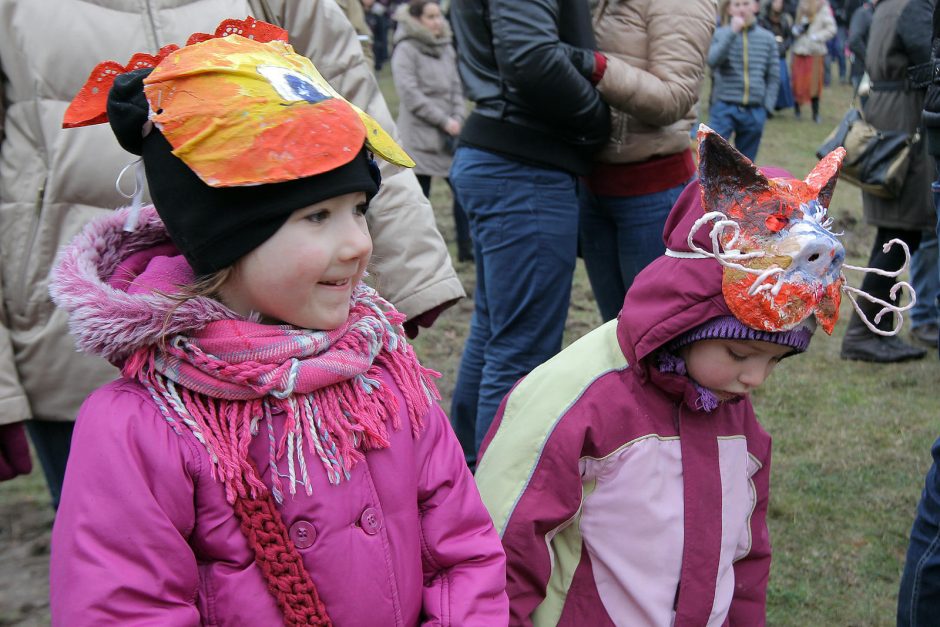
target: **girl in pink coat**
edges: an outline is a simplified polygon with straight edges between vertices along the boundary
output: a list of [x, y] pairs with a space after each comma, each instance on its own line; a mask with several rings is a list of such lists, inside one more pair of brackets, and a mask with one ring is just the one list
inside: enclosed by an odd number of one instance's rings
[[498, 625], [507, 622], [504, 554], [446, 418], [436, 404], [435, 373], [419, 365], [401, 330], [402, 316], [361, 281], [373, 248], [363, 216], [380, 183], [371, 152], [401, 166], [414, 164], [376, 122], [335, 93], [307, 59], [292, 52], [283, 30], [251, 20], [222, 23], [215, 35], [194, 35], [185, 47], [99, 65], [66, 114], [66, 127], [109, 121], [123, 147], [141, 156], [154, 206], [127, 208], [89, 226], [61, 255], [51, 288], [83, 350], [104, 356], [122, 369], [122, 378], [92, 393], [79, 414], [61, 504], [54, 528], [50, 586], [53, 624], [254, 625]]

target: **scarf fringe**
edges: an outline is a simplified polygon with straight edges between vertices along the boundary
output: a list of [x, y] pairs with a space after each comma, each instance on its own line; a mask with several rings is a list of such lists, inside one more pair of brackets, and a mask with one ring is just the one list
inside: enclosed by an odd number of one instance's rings
[[[379, 379], [383, 367], [402, 393], [414, 437], [419, 437], [423, 427], [423, 417], [433, 402], [441, 399], [433, 380], [441, 374], [420, 365], [400, 326], [405, 317], [393, 310], [386, 312], [378, 308], [382, 301], [364, 303], [377, 314], [368, 324], [380, 323], [382, 327], [376, 355], [371, 355], [372, 366], [364, 373], [308, 393], [277, 394], [274, 383], [282, 377], [268, 377], [273, 370], [283, 374], [285, 366], [271, 367], [247, 361], [243, 370], [239, 364], [221, 364], [215, 359], [210, 368], [256, 391], [265, 390], [262, 397], [246, 399], [215, 398], [180, 386], [163, 372], [165, 351], [156, 346], [140, 349], [129, 357], [122, 368], [125, 376], [136, 379], [146, 386], [166, 420], [178, 434], [181, 422], [205, 448], [212, 465], [212, 476], [224, 485], [229, 504], [239, 499], [259, 498], [269, 491], [252, 462], [249, 451], [252, 440], [261, 434], [262, 421], [268, 442], [268, 463], [271, 479], [270, 492], [278, 503], [283, 502], [285, 491], [283, 479], [287, 479], [286, 492], [295, 495], [298, 483], [308, 495], [313, 492], [307, 460], [319, 460], [331, 485], [338, 485], [369, 450], [389, 447], [389, 416], [392, 429], [400, 430], [399, 403], [393, 391]], [[359, 352], [376, 344], [366, 338], [346, 334], [329, 349]], [[272, 413], [285, 413], [282, 430], [276, 434]], [[200, 356], [204, 363], [213, 362], [212, 356]], [[259, 376], [267, 381], [258, 386]]]

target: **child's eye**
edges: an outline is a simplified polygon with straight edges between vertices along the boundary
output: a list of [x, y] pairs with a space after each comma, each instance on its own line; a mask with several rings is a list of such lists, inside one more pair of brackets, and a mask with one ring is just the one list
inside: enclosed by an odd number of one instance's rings
[[364, 216], [368, 213], [369, 206], [368, 202], [364, 202], [356, 205], [356, 214], [360, 216]]
[[729, 348], [728, 351], [729, 356], [735, 361], [744, 361], [747, 357], [744, 355], [740, 354]]
[[322, 223], [329, 217], [330, 211], [323, 209], [314, 212], [308, 215], [305, 219], [311, 222], [316, 223]]

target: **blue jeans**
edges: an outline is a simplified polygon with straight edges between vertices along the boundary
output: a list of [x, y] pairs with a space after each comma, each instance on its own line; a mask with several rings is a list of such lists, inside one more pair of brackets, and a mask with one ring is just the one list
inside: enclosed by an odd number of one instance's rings
[[911, 283], [916, 293], [916, 301], [914, 306], [911, 310], [911, 324], [915, 327], [938, 322], [938, 298], [940, 298], [940, 259], [938, 259], [938, 240], [935, 231], [925, 231], [919, 247], [912, 255], [911, 266]]
[[937, 216], [936, 229], [932, 232], [925, 232], [918, 249], [913, 253], [911, 263], [911, 283], [917, 295], [915, 305], [911, 310], [911, 318], [912, 326], [917, 327], [925, 324], [936, 323], [940, 320], [940, 256], [938, 256], [938, 233], [940, 233], [940, 182], [935, 181], [932, 185], [935, 209]]
[[937, 470], [940, 459], [940, 438], [932, 446], [933, 463], [926, 476], [925, 484], [911, 533], [905, 566], [900, 585], [897, 620], [898, 627], [924, 627], [937, 624], [937, 618], [940, 614], [940, 475]]
[[684, 183], [665, 191], [630, 197], [598, 196], [582, 188], [580, 195], [580, 225], [579, 235], [581, 250], [590, 281], [602, 318], [606, 321], [615, 319], [623, 305], [625, 295], [637, 274], [658, 256], [664, 253], [663, 232], [666, 219], [672, 207], [685, 187]]
[[762, 105], [747, 106], [716, 100], [711, 107], [709, 119], [709, 126], [717, 133], [730, 142], [733, 134], [735, 147], [753, 162], [757, 154], [766, 118], [766, 111]]
[[577, 177], [561, 171], [527, 165], [494, 153], [464, 146], [457, 149], [449, 177], [469, 219], [476, 263], [476, 286], [470, 332], [464, 348], [451, 407], [451, 420], [470, 467], [475, 467], [476, 455], [501, 402], [516, 381], [560, 350], [569, 303], [577, 244]]
[[46, 479], [51, 498], [52, 509], [57, 509], [60, 499], [73, 430], [75, 423], [70, 421], [55, 421], [35, 419], [25, 421], [26, 428], [35, 449]]

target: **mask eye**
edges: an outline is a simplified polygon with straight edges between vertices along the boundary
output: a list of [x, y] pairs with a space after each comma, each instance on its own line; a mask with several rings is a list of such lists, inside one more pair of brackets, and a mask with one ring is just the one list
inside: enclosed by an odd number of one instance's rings
[[785, 216], [781, 214], [772, 214], [765, 219], [765, 224], [768, 230], [775, 233], [778, 232], [784, 228], [789, 224], [789, 219]]
[[276, 66], [257, 66], [258, 72], [268, 80], [280, 96], [287, 102], [304, 101], [311, 103], [317, 103], [331, 98], [332, 96], [326, 93], [321, 89], [308, 77], [296, 71]]

